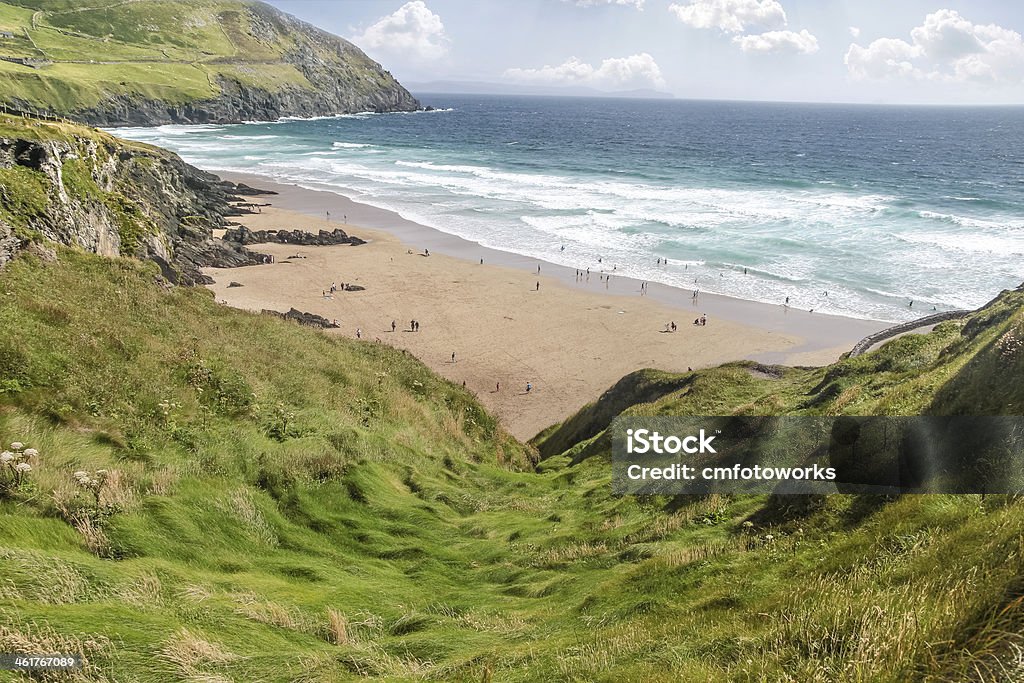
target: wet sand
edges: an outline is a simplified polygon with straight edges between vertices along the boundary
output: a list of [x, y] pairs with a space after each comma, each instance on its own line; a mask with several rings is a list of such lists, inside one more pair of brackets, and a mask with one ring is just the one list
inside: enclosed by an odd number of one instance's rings
[[[303, 247], [268, 243], [253, 249], [276, 256], [275, 264], [232, 269], [208, 269], [218, 301], [249, 310], [296, 308], [340, 321], [341, 329], [330, 333], [353, 337], [360, 328], [363, 340], [405, 348], [452, 382], [465, 383], [516, 437], [527, 439], [549, 425], [565, 419], [629, 372], [646, 366], [675, 372], [741, 359], [798, 365], [824, 364], [834, 360], [865, 335], [886, 327], [886, 323], [849, 319], [702, 293], [695, 303], [691, 292], [652, 283], [642, 297], [639, 282], [615, 275], [606, 284], [592, 263], [590, 279], [576, 279], [575, 270], [484, 247], [406, 220], [394, 213], [357, 203], [333, 193], [276, 184], [257, 176], [223, 173], [224, 178], [281, 193], [252, 198], [253, 202], [274, 204], [261, 212], [238, 220], [253, 229], [330, 230], [339, 227], [370, 242], [360, 246]], [[326, 299], [321, 292], [344, 282], [364, 286], [366, 291], [338, 292]], [[709, 317], [706, 327], [691, 324], [702, 313]], [[413, 318], [422, 324], [419, 332], [407, 331]], [[678, 332], [664, 332], [669, 321], [675, 321]], [[531, 382], [534, 390], [525, 394], [526, 382]], [[228, 289], [231, 281], [244, 285]]]

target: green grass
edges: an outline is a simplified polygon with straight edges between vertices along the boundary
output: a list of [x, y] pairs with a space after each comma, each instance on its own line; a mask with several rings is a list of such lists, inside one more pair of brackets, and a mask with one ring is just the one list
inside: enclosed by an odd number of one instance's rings
[[[576, 445], [531, 469], [532, 450], [508, 437], [466, 391], [437, 377], [410, 356], [389, 347], [334, 338], [276, 319], [219, 307], [205, 290], [157, 286], [154, 266], [60, 250], [54, 263], [24, 254], [0, 273], [1, 441], [19, 440], [41, 451], [29, 483], [0, 497], [0, 642], [79, 648], [89, 656], [88, 679], [207, 680], [680, 680], [900, 681], [963, 677], [971, 667], [998, 681], [1021, 627], [1023, 504], [1000, 497], [909, 496], [894, 500], [848, 496], [782, 501], [766, 498], [642, 499], [612, 497], [601, 424], [575, 426], [593, 432], [591, 456], [570, 467]], [[641, 374], [642, 389], [618, 388], [648, 402], [625, 410], [644, 412], [829, 412], [941, 408], [943, 388], [957, 381], [1015, 392], [1001, 377], [1020, 372], [999, 350], [999, 340], [1021, 323], [1021, 293], [1011, 293], [987, 314], [996, 322], [954, 324], [823, 370], [785, 370], [772, 380], [739, 364], [682, 376]], [[103, 468], [115, 473], [102, 491], [100, 509], [70, 474]], [[628, 401], [585, 413], [604, 421]], [[1003, 359], [995, 376], [984, 365], [993, 353]]]
[[49, 201], [48, 194], [49, 183], [43, 173], [20, 166], [14, 166], [7, 168], [0, 168], [0, 217], [17, 228], [26, 228], [32, 218], [46, 213]]

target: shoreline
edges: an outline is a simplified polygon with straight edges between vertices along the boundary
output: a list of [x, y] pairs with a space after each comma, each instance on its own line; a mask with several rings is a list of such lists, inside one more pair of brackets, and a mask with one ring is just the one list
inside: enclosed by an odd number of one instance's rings
[[[278, 195], [259, 195], [274, 207], [318, 218], [326, 218], [326, 212], [331, 211], [330, 222], [353, 229], [360, 238], [359, 229], [383, 231], [405, 243], [415, 251], [428, 250], [474, 263], [483, 258], [485, 264], [505, 266], [536, 274], [536, 266], [541, 264], [541, 274], [557, 276], [565, 284], [577, 289], [574, 269], [544, 260], [488, 247], [410, 220], [393, 211], [362, 203], [328, 189], [311, 189], [300, 185], [281, 182], [255, 173], [211, 171], [223, 179], [247, 184], [257, 189], [276, 191]], [[691, 291], [650, 281], [645, 297], [697, 317], [701, 314], [778, 333], [794, 335], [806, 341], [802, 346], [785, 353], [767, 353], [751, 359], [768, 364], [823, 365], [832, 362], [866, 336], [891, 326], [896, 323], [806, 311], [780, 305], [711, 293], [701, 292], [696, 303], [691, 296]], [[606, 295], [639, 296], [641, 280], [613, 274], [609, 285], [601, 288]], [[591, 279], [587, 290], [596, 290], [600, 282], [595, 264], [591, 264]], [[339, 220], [343, 215], [349, 218], [347, 223]]]
[[[233, 218], [253, 230], [294, 229], [310, 231], [342, 229], [369, 242], [363, 245], [310, 247], [277, 243], [254, 245], [253, 250], [275, 256], [276, 264], [208, 270], [217, 301], [251, 311], [297, 309], [338, 321], [341, 326], [326, 333], [371, 342], [378, 341], [406, 350], [453, 383], [464, 383], [513, 435], [524, 441], [580, 410], [626, 374], [646, 367], [676, 373], [739, 360], [815, 366], [831, 362], [868, 334], [887, 325], [793, 310], [702, 293], [696, 306], [689, 292], [651, 283], [649, 296], [640, 296], [640, 282], [617, 276], [607, 285], [593, 272], [589, 281], [576, 279], [574, 270], [480, 246], [334, 194], [275, 183], [248, 174], [222, 174], [224, 178], [281, 194], [258, 196], [264, 212]], [[358, 284], [366, 289], [323, 295], [332, 282]], [[693, 326], [692, 320], [706, 313], [708, 326]], [[421, 320], [421, 332], [409, 332], [411, 319]], [[664, 330], [670, 320], [678, 324], [676, 334]]]

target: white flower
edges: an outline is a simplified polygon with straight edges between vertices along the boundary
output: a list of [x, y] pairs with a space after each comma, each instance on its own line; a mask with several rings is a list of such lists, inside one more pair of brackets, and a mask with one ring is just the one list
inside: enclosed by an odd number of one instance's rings
[[14, 454], [9, 451], [3, 451], [0, 455], [0, 463], [8, 464], [8, 463], [12, 462], [15, 458]]
[[15, 470], [19, 472], [24, 473], [30, 472], [32, 469], [31, 464], [24, 462], [15, 465]]
[[15, 442], [11, 443], [10, 448], [15, 451], [19, 451], [23, 449], [24, 445], [23, 443], [19, 442]]
[[34, 448], [29, 448], [24, 451], [24, 455], [28, 458], [33, 458], [38, 456], [38, 450]]
[[73, 475], [74, 478], [79, 480], [88, 478], [88, 473], [85, 471], [76, 471]]

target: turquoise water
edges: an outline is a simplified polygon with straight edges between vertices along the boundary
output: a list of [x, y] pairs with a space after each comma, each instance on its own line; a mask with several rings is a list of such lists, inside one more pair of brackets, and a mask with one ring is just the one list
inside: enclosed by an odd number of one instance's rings
[[117, 135], [165, 146], [201, 168], [249, 172], [318, 189], [328, 188], [353, 199], [398, 212], [407, 218], [488, 246], [580, 268], [616, 267], [619, 274], [776, 304], [790, 296], [791, 305], [856, 317], [902, 320], [937, 310], [981, 305], [1000, 290], [1024, 282], [1024, 108], [936, 108], [430, 95], [422, 99], [441, 110], [408, 114], [357, 114], [325, 119], [256, 124], [118, 129]]

